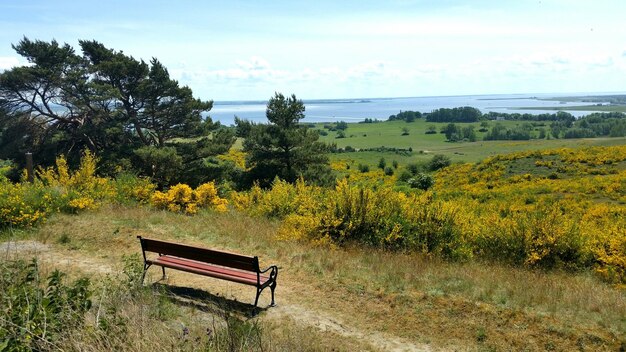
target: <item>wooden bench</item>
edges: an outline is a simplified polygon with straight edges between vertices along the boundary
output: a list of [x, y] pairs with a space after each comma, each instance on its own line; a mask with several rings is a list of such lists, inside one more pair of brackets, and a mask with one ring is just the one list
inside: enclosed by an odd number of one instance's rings
[[[270, 287], [272, 297], [271, 306], [275, 306], [274, 293], [278, 271], [278, 267], [273, 265], [264, 270], [260, 270], [258, 257], [254, 257], [210, 249], [151, 239], [144, 238], [137, 236], [140, 241], [144, 260], [144, 269], [142, 277], [142, 284], [149, 267], [153, 265], [162, 266], [163, 278], [165, 278], [165, 268], [169, 268], [230, 281], [257, 287], [257, 291], [254, 305], [256, 309], [259, 297], [264, 288]], [[153, 258], [146, 257], [146, 251], [159, 254]]]

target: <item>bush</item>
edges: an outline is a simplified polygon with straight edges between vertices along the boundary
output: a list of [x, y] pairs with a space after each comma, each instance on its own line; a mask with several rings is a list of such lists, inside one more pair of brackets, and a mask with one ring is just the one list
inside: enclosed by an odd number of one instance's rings
[[183, 159], [174, 147], [169, 147], [159, 148], [151, 146], [145, 146], [135, 150], [135, 165], [143, 174], [151, 177], [153, 181], [160, 185], [162, 187], [170, 184], [171, 181], [175, 179], [180, 175], [183, 164]]
[[116, 189], [116, 195], [115, 199], [117, 203], [126, 204], [133, 202], [147, 203], [155, 189], [157, 187], [146, 178], [127, 173], [119, 173], [113, 181], [114, 188]]
[[413, 177], [413, 174], [408, 170], [403, 170], [398, 177], [398, 181], [402, 182], [406, 182]]
[[358, 164], [358, 169], [361, 173], [365, 173], [370, 171], [369, 165], [363, 164]]
[[411, 188], [416, 188], [424, 190], [426, 190], [433, 186], [434, 182], [434, 178], [431, 175], [423, 173], [418, 173], [414, 178], [410, 178], [407, 182]]
[[450, 165], [451, 163], [451, 159], [447, 156], [441, 154], [437, 154], [433, 156], [433, 158], [429, 161], [428, 165], [428, 169], [431, 171], [435, 171], [441, 169]]
[[183, 184], [179, 184], [172, 187], [166, 192], [155, 191], [150, 200], [151, 204], [157, 208], [177, 212], [183, 212], [187, 214], [196, 214], [199, 208], [211, 208], [223, 212], [227, 210], [227, 200], [219, 197], [214, 183], [210, 182], [198, 186], [194, 191], [190, 186]]
[[430, 125], [429, 127], [428, 125], [426, 132], [425, 130], [425, 134], [437, 134], [437, 131], [436, 126], [432, 125]]
[[392, 176], [394, 173], [394, 169], [391, 167], [385, 167], [384, 170], [384, 174], [388, 176]]
[[56, 270], [49, 275], [46, 280], [41, 280], [37, 263], [34, 259], [30, 264], [20, 261], [0, 262], [0, 314], [3, 318], [0, 322], [0, 347], [4, 351], [12, 351], [47, 350], [52, 345], [64, 337], [71, 336], [72, 332], [83, 327], [86, 312], [91, 306], [90, 281], [86, 278], [81, 278], [68, 285], [63, 282], [65, 274]]
[[[398, 182], [407, 181], [393, 186], [393, 177], [382, 177], [383, 172], [376, 170], [367, 175], [352, 172], [333, 189], [323, 189], [302, 185], [296, 190], [293, 185], [276, 185], [269, 191], [255, 189], [243, 198], [261, 200], [247, 203], [245, 209], [253, 213], [270, 214], [277, 208], [281, 210], [282, 223], [279, 232], [280, 239], [307, 239], [318, 245], [334, 246], [349, 243], [358, 243], [378, 247], [423, 252], [454, 259], [478, 257], [531, 267], [593, 270], [606, 281], [620, 285], [626, 284], [626, 239], [622, 230], [626, 225], [626, 198], [622, 192], [624, 173], [614, 169], [615, 165], [626, 161], [626, 146], [572, 149], [564, 148], [554, 150], [530, 151], [491, 157], [477, 164], [455, 164], [438, 171], [436, 181], [416, 164], [412, 174], [409, 166], [398, 175]], [[557, 164], [569, 176], [556, 178], [549, 175], [545, 178], [508, 173], [510, 165], [521, 159], [526, 166], [529, 158]], [[572, 197], [561, 197], [563, 191]], [[273, 207], [266, 206], [269, 198]], [[415, 189], [427, 189], [423, 193]], [[609, 201], [597, 201], [601, 197]]]
[[336, 127], [335, 127], [337, 130], [344, 131], [348, 128], [348, 124], [344, 121], [340, 121], [336, 123]]
[[407, 170], [409, 171], [411, 175], [415, 175], [422, 169], [421, 165], [420, 165], [416, 163], [409, 163], [407, 166]]

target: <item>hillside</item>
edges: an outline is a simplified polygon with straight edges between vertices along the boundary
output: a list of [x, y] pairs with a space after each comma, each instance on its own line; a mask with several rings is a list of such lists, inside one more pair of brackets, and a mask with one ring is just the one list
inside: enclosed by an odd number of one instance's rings
[[[11, 241], [35, 241], [41, 246], [17, 251], [14, 244], [4, 247], [5, 257], [39, 257], [42, 269], [58, 268], [74, 276], [87, 274], [96, 285], [107, 274], [115, 276], [122, 271], [123, 255], [132, 255], [138, 261], [139, 246], [135, 236], [140, 235], [259, 255], [263, 264], [276, 263], [282, 268], [277, 293], [278, 307], [265, 309], [258, 318], [250, 319], [248, 313], [253, 293], [248, 287], [171, 271], [167, 281], [148, 288], [140, 300], [123, 295], [117, 303], [117, 312], [100, 311], [104, 317], [117, 318], [132, 328], [115, 338], [117, 350], [143, 350], [166, 344], [177, 350], [190, 350], [208, 343], [205, 333], [207, 327], [217, 331], [223, 326], [225, 316], [231, 316], [241, 324], [259, 324], [264, 350], [413, 350], [556, 349], [611, 350], [619, 347], [624, 340], [625, 314], [624, 293], [599, 283], [586, 274], [547, 273], [484, 263], [449, 264], [426, 256], [362, 250], [357, 248], [331, 250], [296, 242], [275, 240], [276, 224], [234, 213], [225, 214], [203, 213], [193, 217], [139, 208], [105, 207], [100, 210], [76, 216], [66, 215], [56, 216], [36, 231], [12, 233]], [[87, 331], [73, 337], [68, 348], [88, 344], [97, 350], [104, 350], [114, 336], [102, 336], [99, 342]], [[115, 292], [98, 290], [94, 299], [94, 312], [115, 297]], [[246, 334], [244, 329], [241, 350], [260, 350], [254, 331]], [[189, 343], [181, 340], [184, 325], [190, 330]], [[147, 282], [155, 282], [159, 274], [155, 269]], [[269, 295], [263, 294], [261, 307], [268, 305]], [[147, 312], [142, 319], [136, 312], [141, 306]], [[97, 297], [104, 293], [104, 303]]]
[[[626, 146], [532, 151], [496, 156], [475, 164], [455, 164], [436, 172], [433, 190], [402, 193], [392, 189], [397, 179], [378, 170], [362, 173], [351, 168], [334, 190], [279, 182], [271, 189], [229, 194], [226, 202], [209, 184], [193, 190], [178, 185], [169, 192], [157, 192], [147, 184], [128, 179], [110, 180], [89, 175], [89, 157], [79, 171], [50, 170], [43, 176], [48, 184], [10, 186], [3, 182], [3, 209], [18, 209], [0, 214], [14, 223], [2, 232], [5, 271], [13, 258], [39, 258], [41, 276], [56, 268], [68, 273], [70, 279], [86, 275], [92, 279], [92, 305], [86, 315], [84, 328], [52, 340], [59, 349], [144, 350], [166, 345], [175, 350], [330, 350], [617, 350], [626, 344], [626, 297], [623, 289], [626, 249], [623, 242]], [[263, 309], [258, 318], [249, 315], [252, 295], [248, 287], [171, 271], [167, 280], [142, 289], [133, 285], [140, 265], [138, 235], [257, 255], [263, 264], [278, 263], [281, 271], [277, 293], [278, 307]], [[58, 205], [40, 207], [36, 196]], [[148, 282], [155, 282], [158, 271], [154, 269]], [[269, 302], [268, 294], [262, 295], [261, 307]], [[31, 224], [21, 231], [20, 224]]]

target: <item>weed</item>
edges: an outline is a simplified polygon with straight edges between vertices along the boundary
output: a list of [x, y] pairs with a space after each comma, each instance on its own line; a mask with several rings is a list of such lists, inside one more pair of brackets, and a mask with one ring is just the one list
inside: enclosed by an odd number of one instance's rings
[[482, 343], [486, 341], [487, 337], [487, 335], [484, 327], [479, 327], [476, 333], [476, 338], [477, 342]]

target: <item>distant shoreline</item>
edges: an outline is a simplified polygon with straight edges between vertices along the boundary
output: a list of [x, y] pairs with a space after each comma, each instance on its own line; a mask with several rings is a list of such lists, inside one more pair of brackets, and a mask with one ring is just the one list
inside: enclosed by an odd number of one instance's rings
[[531, 107], [523, 107], [507, 108], [513, 110], [540, 110], [563, 111], [578, 111], [601, 112], [626, 112], [626, 105], [585, 105], [581, 106], [553, 106]]
[[[563, 101], [584, 101], [581, 99], [586, 99], [602, 97], [613, 97], [622, 96], [626, 98], [626, 92], [602, 92], [598, 93], [586, 92], [578, 93], [529, 93], [533, 95], [526, 93], [477, 94], [443, 95], [411, 96], [393, 97], [353, 98], [304, 99], [302, 99], [305, 104], [329, 104], [352, 103], [367, 103], [376, 101], [410, 99], [437, 98], [474, 97], [478, 97], [474, 100], [485, 101], [512, 100], [522, 100], [529, 99]], [[254, 100], [215, 100], [213, 105], [265, 105], [268, 101], [256, 99]], [[503, 96], [497, 98], [492, 96]], [[483, 96], [487, 98], [477, 98]]]

